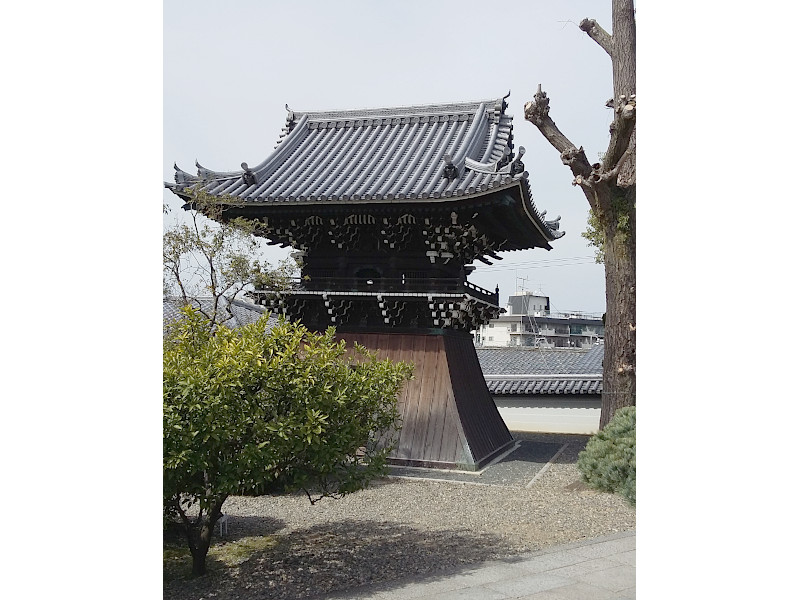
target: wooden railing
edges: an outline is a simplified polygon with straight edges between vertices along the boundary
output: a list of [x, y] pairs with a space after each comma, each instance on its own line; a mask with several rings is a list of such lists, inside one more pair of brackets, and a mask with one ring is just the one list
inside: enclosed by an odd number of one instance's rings
[[[499, 291], [492, 292], [463, 279], [453, 278], [414, 278], [404, 277], [398, 278], [332, 277], [307, 277], [293, 279], [291, 289], [295, 291], [356, 291], [386, 293], [400, 293], [404, 292], [425, 293], [463, 293], [498, 306]], [[263, 288], [257, 291], [271, 291]]]

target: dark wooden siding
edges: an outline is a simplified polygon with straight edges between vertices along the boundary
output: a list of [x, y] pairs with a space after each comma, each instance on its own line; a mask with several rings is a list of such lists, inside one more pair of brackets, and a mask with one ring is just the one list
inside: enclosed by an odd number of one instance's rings
[[471, 339], [468, 335], [460, 336], [447, 335], [347, 333], [336, 334], [350, 345], [356, 342], [376, 352], [380, 358], [412, 362], [415, 366], [415, 378], [406, 384], [398, 399], [398, 406], [403, 425], [397, 446], [391, 456], [394, 462], [422, 466], [476, 468], [513, 440], [500, 416], [486, 386]]
[[444, 341], [449, 362], [450, 374], [465, 434], [477, 463], [489, 456], [498, 448], [506, 445], [513, 439], [488, 390], [471, 337], [465, 336], [445, 336]]

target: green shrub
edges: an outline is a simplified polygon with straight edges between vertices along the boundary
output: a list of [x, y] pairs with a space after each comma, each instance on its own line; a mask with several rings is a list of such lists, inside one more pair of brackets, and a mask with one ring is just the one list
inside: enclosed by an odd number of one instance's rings
[[183, 524], [194, 562], [193, 575], [205, 574], [205, 561], [215, 524], [229, 495], [245, 491], [267, 493], [304, 489], [312, 503], [322, 497], [339, 497], [366, 487], [373, 479], [386, 473], [386, 460], [398, 438], [400, 423], [396, 397], [413, 372], [413, 365], [382, 360], [356, 343], [349, 358], [344, 340], [336, 341], [332, 327], [323, 334], [313, 333], [300, 324], [281, 320], [269, 330], [265, 314], [258, 322], [232, 330], [220, 325], [212, 329], [210, 320], [188, 306], [163, 339], [163, 495], [165, 523], [173, 519]]
[[616, 411], [612, 419], [605, 428], [591, 438], [578, 457], [577, 465], [585, 482], [599, 490], [609, 492], [618, 493], [628, 500], [631, 505], [636, 506], [636, 416], [635, 407], [625, 407]]

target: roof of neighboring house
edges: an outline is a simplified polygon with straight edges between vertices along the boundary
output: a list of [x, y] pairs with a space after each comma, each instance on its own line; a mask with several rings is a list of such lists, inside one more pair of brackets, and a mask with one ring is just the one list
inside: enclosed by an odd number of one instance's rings
[[543, 349], [523, 347], [480, 347], [476, 349], [489, 391], [495, 395], [575, 394], [600, 394], [602, 390], [602, 367], [604, 346], [600, 344], [588, 349]]
[[570, 376], [565, 376], [550, 378], [538, 378], [534, 377], [517, 379], [486, 379], [487, 386], [491, 394], [500, 396], [505, 395], [600, 395], [602, 391], [602, 375], [590, 378]]
[[[264, 307], [245, 301], [234, 299], [230, 303], [232, 315], [221, 321], [222, 324], [231, 329], [256, 322], [267, 311]], [[182, 299], [174, 297], [165, 298], [163, 300], [163, 321], [165, 326], [181, 318]], [[213, 311], [213, 297], [201, 297], [189, 299], [193, 306], [209, 316]], [[228, 315], [226, 307], [228, 301], [224, 297], [220, 297], [219, 311], [222, 316]], [[270, 315], [267, 326], [269, 330], [277, 323], [277, 316]]]
[[217, 172], [197, 164], [197, 176], [186, 172], [175, 165], [175, 183], [165, 183], [166, 187], [188, 199], [191, 188], [215, 196], [230, 197], [242, 207], [260, 206], [278, 208], [288, 203], [318, 206], [338, 204], [392, 203], [405, 202], [419, 206], [487, 195], [506, 190], [522, 197], [528, 217], [541, 237], [540, 245], [561, 237], [558, 220], [547, 221], [532, 202], [527, 172], [522, 162], [523, 148], [514, 156], [512, 116], [506, 113], [505, 97], [469, 102], [327, 112], [288, 111], [284, 132], [274, 152], [258, 165], [251, 167], [242, 162], [242, 170]]

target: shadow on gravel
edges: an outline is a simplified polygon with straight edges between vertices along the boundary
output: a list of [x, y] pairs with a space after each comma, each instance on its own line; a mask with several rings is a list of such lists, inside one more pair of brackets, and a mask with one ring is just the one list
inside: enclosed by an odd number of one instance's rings
[[378, 584], [381, 589], [391, 589], [397, 585], [397, 581], [413, 575], [450, 575], [477, 562], [505, 556], [514, 552], [497, 536], [478, 536], [466, 531], [422, 532], [408, 526], [370, 521], [346, 521], [315, 526], [279, 537], [278, 545], [253, 554], [249, 560], [236, 567], [210, 569], [209, 575], [198, 579], [164, 581], [164, 599], [212, 598], [219, 600], [239, 598], [274, 600], [316, 598], [351, 590], [356, 594], [359, 587]]
[[[231, 517], [235, 522], [235, 526], [228, 530], [231, 533], [225, 534], [224, 541], [232, 542], [246, 537], [253, 536], [274, 535], [281, 531], [285, 526], [285, 522], [283, 520], [266, 516], [243, 516], [237, 515]], [[218, 539], [215, 535], [215, 540]]]
[[[236, 527], [229, 529], [224, 538], [219, 538], [219, 528], [215, 526], [215, 530], [211, 545], [228, 542], [232, 542], [250, 536], [274, 535], [286, 526], [283, 520], [265, 516], [236, 516], [235, 518]], [[164, 546], [186, 546], [186, 536], [182, 527], [178, 524], [171, 524], [164, 532]]]

